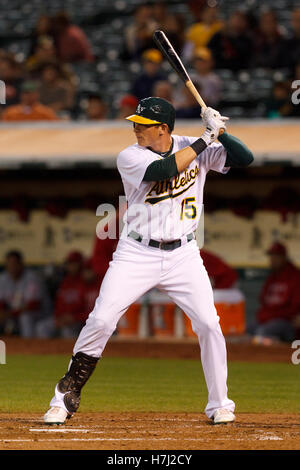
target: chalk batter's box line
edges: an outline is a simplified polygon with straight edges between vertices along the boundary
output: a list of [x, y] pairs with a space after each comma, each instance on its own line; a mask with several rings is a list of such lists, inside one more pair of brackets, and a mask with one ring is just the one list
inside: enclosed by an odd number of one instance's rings
[[[32, 442], [36, 443], [45, 442], [60, 442], [64, 443], [71, 442], [118, 442], [129, 441], [133, 442], [144, 441], [146, 440], [143, 438], [73, 438], [69, 439], [39, 439], [38, 441], [34, 439], [1, 439], [0, 442], [7, 443], [13, 442], [15, 443]], [[169, 441], [178, 442], [176, 441], [202, 442], [207, 441], [207, 439], [201, 438], [183, 438], [181, 437], [177, 439], [175, 438], [152, 438], [151, 436], [151, 441]], [[259, 436], [255, 435], [257, 436], [252, 436], [253, 439], [249, 439], [249, 435], [245, 439], [239, 438], [234, 439], [235, 441], [264, 440], [279, 440], [283, 442], [284, 438], [278, 436], [272, 435]], [[232, 440], [232, 436], [218, 438], [214, 437], [214, 440], [217, 441]]]
[[[50, 429], [29, 429], [30, 432], [38, 432], [43, 433], [41, 432], [58, 433], [78, 433], [83, 432], [81, 433], [102, 434], [112, 432], [115, 434], [121, 434], [126, 432], [126, 430], [114, 430], [116, 429], [104, 430], [100, 431], [91, 429], [81, 429], [63, 428], [59, 429], [59, 428], [52, 428]], [[166, 433], [170, 434], [178, 433], [179, 430], [172, 430], [158, 429], [160, 430], [155, 429], [149, 430], [139, 429], [134, 431], [130, 431], [132, 434], [137, 433], [137, 434], [144, 433]]]

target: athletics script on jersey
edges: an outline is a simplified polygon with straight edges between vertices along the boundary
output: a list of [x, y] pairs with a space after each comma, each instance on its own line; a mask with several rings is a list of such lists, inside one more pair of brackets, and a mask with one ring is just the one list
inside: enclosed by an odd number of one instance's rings
[[[178, 175], [174, 178], [161, 181], [155, 183], [147, 194], [145, 200], [146, 203], [155, 204], [169, 198], [174, 198], [180, 196], [185, 192], [191, 188], [195, 183], [196, 178], [199, 173], [199, 168], [196, 164], [195, 168], [189, 170], [185, 170], [183, 177], [182, 174]], [[157, 196], [153, 198], [153, 193]]]
[[[226, 151], [220, 143], [214, 143], [209, 146], [182, 172], [174, 177], [159, 181], [148, 182], [143, 180], [145, 172], [149, 165], [158, 159], [167, 158], [160, 155], [148, 148], [135, 144], [125, 149], [118, 155], [117, 166], [121, 176], [128, 205], [126, 216], [126, 225], [127, 233], [134, 231], [146, 239], [169, 241], [180, 239], [196, 231], [203, 211], [203, 190], [207, 173], [211, 170], [226, 174], [229, 169], [225, 167]], [[196, 140], [196, 137], [172, 135], [173, 143], [172, 154], [186, 147]]]

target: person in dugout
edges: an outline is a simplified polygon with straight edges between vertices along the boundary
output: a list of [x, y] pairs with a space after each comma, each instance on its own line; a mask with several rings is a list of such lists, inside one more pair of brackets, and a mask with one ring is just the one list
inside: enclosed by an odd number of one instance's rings
[[81, 274], [83, 263], [83, 257], [81, 253], [75, 250], [68, 255], [65, 261], [65, 275], [58, 289], [55, 300], [54, 315], [56, 334], [62, 337], [67, 338], [75, 337], [79, 332], [82, 326], [81, 318], [82, 316], [82, 279]]
[[102, 278], [97, 275], [94, 269], [93, 264], [93, 259], [85, 260], [83, 264], [81, 277], [82, 277], [81, 291], [82, 307], [82, 312], [80, 317], [82, 324], [87, 320], [89, 314], [92, 310], [94, 306], [97, 296], [98, 298]]
[[291, 342], [296, 338], [297, 324], [299, 324], [300, 314], [300, 271], [289, 259], [286, 247], [282, 243], [276, 242], [267, 250], [271, 271], [264, 284], [260, 296], [260, 306], [257, 313], [257, 323], [252, 332], [254, 335], [253, 342], [257, 344], [270, 345], [275, 342], [281, 341], [286, 342]]
[[203, 263], [208, 273], [213, 289], [228, 289], [234, 287], [238, 278], [236, 270], [231, 267], [223, 260], [219, 257], [209, 251], [205, 249], [201, 249], [200, 252]]

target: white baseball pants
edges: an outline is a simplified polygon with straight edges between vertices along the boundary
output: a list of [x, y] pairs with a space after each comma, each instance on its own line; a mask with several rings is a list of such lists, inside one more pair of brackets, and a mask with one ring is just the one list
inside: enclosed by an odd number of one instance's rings
[[[208, 403], [205, 412], [210, 419], [218, 408], [226, 408], [234, 412], [234, 402], [227, 397], [227, 362], [225, 341], [219, 325], [219, 319], [214, 305], [212, 288], [195, 240], [191, 241], [172, 251], [166, 251], [146, 246], [141, 243], [131, 239], [121, 239], [103, 281], [95, 306], [82, 330], [74, 347], [74, 355], [79, 351], [94, 357], [100, 357], [108, 340], [114, 331], [120, 318], [133, 303], [150, 289], [156, 287], [168, 294], [173, 301], [187, 314], [191, 321], [193, 329], [198, 337], [201, 350], [201, 359], [208, 391]], [[56, 391], [50, 405], [64, 407], [62, 394]]]

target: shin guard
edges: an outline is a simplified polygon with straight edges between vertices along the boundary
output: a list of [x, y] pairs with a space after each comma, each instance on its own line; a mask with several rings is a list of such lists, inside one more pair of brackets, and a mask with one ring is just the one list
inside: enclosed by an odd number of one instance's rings
[[80, 396], [81, 390], [93, 372], [96, 366], [98, 359], [81, 352], [79, 352], [74, 356], [72, 358], [72, 362], [70, 367], [68, 371], [63, 378], [59, 381], [58, 386], [58, 391], [64, 394], [64, 403], [69, 413], [72, 414], [76, 412], [79, 406], [80, 402]]

